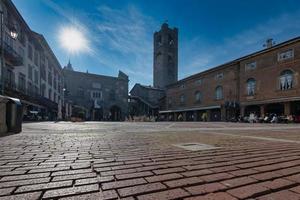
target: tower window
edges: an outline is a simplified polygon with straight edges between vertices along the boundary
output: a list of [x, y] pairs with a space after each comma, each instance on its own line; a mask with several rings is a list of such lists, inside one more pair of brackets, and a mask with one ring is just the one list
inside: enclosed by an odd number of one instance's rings
[[162, 44], [162, 36], [160, 34], [157, 39], [157, 43], [160, 47]]
[[174, 44], [174, 40], [172, 36], [170, 35], [168, 35], [168, 39], [169, 45], [173, 45]]

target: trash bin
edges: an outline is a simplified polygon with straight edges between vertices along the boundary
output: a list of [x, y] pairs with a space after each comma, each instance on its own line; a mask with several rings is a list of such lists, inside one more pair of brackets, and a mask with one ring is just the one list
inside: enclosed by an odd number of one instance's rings
[[3, 134], [7, 132], [6, 116], [6, 104], [8, 101], [9, 100], [5, 97], [0, 95], [0, 134]]
[[8, 102], [6, 104], [6, 117], [7, 131], [10, 132], [14, 133], [18, 133], [22, 131], [22, 120], [23, 114], [22, 105], [19, 99], [14, 98], [10, 97], [6, 97], [8, 98]]

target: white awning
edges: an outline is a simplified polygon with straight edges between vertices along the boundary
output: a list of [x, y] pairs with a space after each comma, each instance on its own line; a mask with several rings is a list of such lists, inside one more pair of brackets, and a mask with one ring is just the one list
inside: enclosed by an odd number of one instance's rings
[[184, 112], [193, 111], [204, 110], [215, 109], [219, 109], [222, 107], [218, 105], [219, 106], [215, 106], [199, 107], [185, 109], [171, 110], [159, 111], [160, 114], [168, 113], [179, 112]]

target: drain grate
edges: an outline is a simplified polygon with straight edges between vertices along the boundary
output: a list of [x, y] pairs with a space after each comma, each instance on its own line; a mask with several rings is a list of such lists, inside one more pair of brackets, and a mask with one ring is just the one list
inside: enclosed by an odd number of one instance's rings
[[183, 143], [181, 144], [176, 144], [172, 145], [174, 146], [185, 149], [191, 151], [198, 151], [205, 150], [218, 149], [222, 147], [218, 147], [211, 145], [200, 143]]

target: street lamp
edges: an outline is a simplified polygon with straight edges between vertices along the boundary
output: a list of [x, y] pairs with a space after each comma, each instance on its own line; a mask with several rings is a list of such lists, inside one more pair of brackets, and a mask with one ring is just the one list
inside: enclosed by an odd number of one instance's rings
[[[4, 14], [3, 10], [0, 10], [0, 19], [1, 23], [0, 27], [1, 35], [1, 95], [4, 95], [4, 83], [5, 85], [4, 78], [4, 69], [5, 65], [4, 48]], [[9, 30], [9, 34], [12, 39], [16, 39], [18, 36], [17, 30], [16, 31], [15, 27], [14, 27]]]

